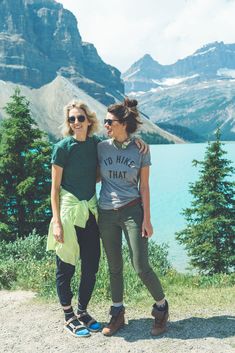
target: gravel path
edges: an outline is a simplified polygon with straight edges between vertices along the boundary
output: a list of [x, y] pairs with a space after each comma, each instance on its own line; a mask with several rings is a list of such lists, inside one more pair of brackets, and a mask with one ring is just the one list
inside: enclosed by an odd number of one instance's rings
[[[188, 313], [187, 316], [174, 313], [171, 313], [171, 319], [168, 332], [160, 338], [152, 338], [149, 333], [152, 321], [142, 309], [135, 313], [132, 307], [127, 309], [129, 320], [128, 324], [113, 337], [105, 337], [100, 333], [92, 334], [91, 338], [75, 338], [63, 331], [63, 317], [58, 304], [47, 304], [38, 302], [32, 292], [18, 291], [12, 292], [0, 291], [0, 353], [104, 353], [161, 353], [184, 353], [188, 352], [199, 353], [235, 353], [235, 312], [221, 311], [217, 308], [213, 312], [209, 310], [195, 313]], [[91, 312], [96, 312], [96, 317], [100, 317], [102, 324], [107, 321], [107, 308], [102, 307], [97, 310], [91, 307]]]

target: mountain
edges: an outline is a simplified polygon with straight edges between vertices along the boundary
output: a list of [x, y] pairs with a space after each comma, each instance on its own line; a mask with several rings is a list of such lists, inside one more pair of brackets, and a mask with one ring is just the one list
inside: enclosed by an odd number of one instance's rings
[[[215, 130], [220, 127], [223, 140], [235, 140], [235, 80], [210, 80], [189, 85], [186, 83], [182, 83], [175, 86], [170, 86], [166, 88], [158, 88], [140, 95], [136, 94], [133, 96], [138, 99], [141, 110], [149, 116], [154, 123], [167, 123], [173, 125], [178, 125], [189, 128], [192, 132], [197, 134], [203, 140], [213, 139]], [[195, 141], [188, 136], [184, 135], [184, 138], [189, 141]], [[177, 129], [170, 131], [177, 135]]]
[[222, 42], [216, 42], [205, 45], [190, 56], [179, 60], [175, 63], [170, 65], [161, 65], [148, 54], [144, 56], [136, 62], [122, 75], [125, 85], [125, 92], [127, 93], [139, 91], [143, 91], [145, 92], [153, 88], [170, 84], [179, 83], [185, 81], [189, 83], [213, 79], [228, 79], [230, 76], [235, 77], [235, 44], [225, 44]]
[[93, 44], [83, 42], [77, 26], [77, 21], [74, 15], [69, 11], [64, 9], [61, 4], [53, 0], [0, 0], [0, 79], [4, 81], [8, 81], [24, 85], [33, 88], [38, 88], [52, 81], [59, 75], [63, 76], [69, 79], [79, 87], [104, 104], [109, 104], [114, 102], [114, 97], [121, 100], [124, 90], [123, 82], [120, 78], [121, 73], [114, 67], [104, 63], [98, 54], [96, 49]]
[[[21, 92], [30, 102], [30, 108], [32, 116], [42, 130], [46, 131], [53, 139], [61, 138], [60, 127], [64, 120], [63, 112], [63, 108], [67, 103], [73, 99], [79, 99], [87, 103], [91, 110], [95, 111], [100, 122], [100, 130], [98, 135], [102, 137], [105, 136], [105, 130], [103, 124], [103, 120], [107, 112], [106, 106], [99, 102], [75, 85], [69, 80], [61, 76], [57, 76], [53, 81], [39, 88], [33, 89], [26, 86], [18, 85], [8, 82], [0, 81], [0, 120], [7, 117], [3, 109], [13, 93], [16, 86], [20, 88]], [[170, 133], [169, 133], [158, 127], [152, 122], [142, 116], [143, 125], [141, 125], [140, 135], [145, 138], [147, 142], [168, 143], [183, 143], [184, 141]]]
[[[178, 135], [189, 141], [202, 141], [214, 138], [214, 133], [217, 127], [221, 127], [222, 139], [227, 140], [235, 140], [235, 44], [225, 44], [222, 42], [214, 42], [206, 45], [199, 49], [192, 55], [178, 61], [171, 65], [161, 65], [148, 54], [132, 65], [129, 70], [123, 74], [126, 92], [138, 99], [142, 111], [148, 115], [152, 121], [158, 124], [168, 131]], [[181, 127], [187, 129], [182, 131]]]
[[206, 142], [206, 139], [194, 132], [190, 129], [186, 127], [179, 125], [171, 123], [158, 122], [157, 125], [158, 126], [166, 131], [167, 131], [185, 140], [185, 141], [197, 143], [204, 142]]

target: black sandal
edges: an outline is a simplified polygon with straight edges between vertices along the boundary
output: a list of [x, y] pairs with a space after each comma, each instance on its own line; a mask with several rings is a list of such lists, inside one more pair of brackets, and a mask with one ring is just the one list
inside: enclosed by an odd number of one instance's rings
[[81, 321], [84, 326], [91, 332], [97, 332], [101, 330], [101, 324], [99, 323], [93, 318], [89, 315], [87, 311], [85, 311], [78, 314], [77, 315], [78, 320]]
[[88, 337], [90, 336], [90, 332], [89, 331], [85, 325], [81, 324], [76, 316], [74, 316], [67, 321], [65, 321], [64, 325], [64, 329], [74, 336], [77, 337]]

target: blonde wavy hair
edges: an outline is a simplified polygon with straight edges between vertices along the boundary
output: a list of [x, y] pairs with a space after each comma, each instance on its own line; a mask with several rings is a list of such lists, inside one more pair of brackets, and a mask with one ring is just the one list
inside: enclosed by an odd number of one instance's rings
[[80, 101], [73, 100], [64, 107], [64, 112], [65, 118], [64, 122], [61, 127], [61, 132], [64, 137], [73, 135], [73, 132], [71, 128], [70, 124], [68, 120], [70, 110], [74, 108], [80, 109], [83, 110], [87, 118], [91, 124], [91, 125], [88, 126], [88, 130], [87, 134], [88, 136], [92, 136], [93, 134], [99, 130], [99, 122], [97, 118], [96, 113], [91, 111], [87, 105], [84, 102]]

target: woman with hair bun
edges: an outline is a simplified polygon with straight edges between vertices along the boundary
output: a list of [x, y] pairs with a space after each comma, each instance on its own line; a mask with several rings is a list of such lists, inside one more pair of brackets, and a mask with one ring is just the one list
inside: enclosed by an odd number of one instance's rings
[[108, 261], [111, 289], [111, 294], [113, 303], [110, 309], [111, 321], [101, 332], [105, 335], [110, 336], [124, 326], [123, 283], [122, 236], [123, 231], [129, 248], [132, 265], [136, 272], [155, 300], [152, 310], [152, 314], [155, 320], [151, 331], [151, 335], [158, 335], [166, 331], [168, 316], [168, 303], [164, 295], [160, 281], [150, 266], [148, 260], [148, 239], [154, 234], [150, 218], [149, 168], [151, 164], [150, 153], [141, 154], [131, 137], [141, 123], [137, 107], [137, 101], [126, 98], [122, 104], [114, 104], [108, 107], [107, 117], [104, 122], [109, 139], [98, 144], [98, 158], [102, 183], [99, 202], [99, 214], [98, 223], [101, 237]]

